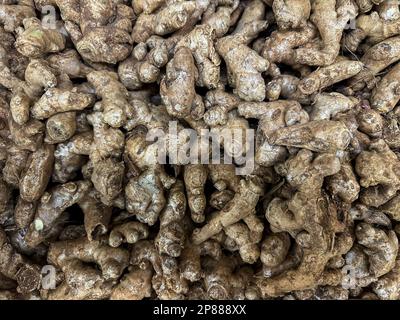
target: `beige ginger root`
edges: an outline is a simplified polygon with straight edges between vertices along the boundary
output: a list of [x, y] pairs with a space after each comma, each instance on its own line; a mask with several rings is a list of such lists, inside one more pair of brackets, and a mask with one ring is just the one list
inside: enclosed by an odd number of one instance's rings
[[215, 215], [209, 220], [205, 226], [200, 229], [195, 229], [192, 236], [195, 244], [198, 244], [206, 240], [221, 231], [225, 227], [227, 227], [245, 218], [252, 213], [259, 198], [262, 194], [262, 190], [260, 182], [257, 177], [241, 180], [239, 189], [232, 200], [220, 211], [215, 213]]
[[[400, 98], [398, 85], [400, 50], [400, 8], [397, 1], [361, 0], [0, 0], [0, 299], [84, 300], [257, 299], [309, 300], [344, 299], [398, 299], [400, 288], [398, 238], [400, 234], [400, 150]], [[45, 271], [55, 267], [55, 287], [45, 288], [49, 281]]]
[[316, 26], [320, 34], [321, 40], [320, 49], [316, 48], [300, 48], [295, 51], [295, 59], [298, 63], [317, 66], [326, 66], [332, 64], [339, 54], [340, 48], [340, 41], [343, 32], [348, 22], [356, 17], [358, 12], [358, 9], [354, 2], [350, 0], [318, 0], [312, 2], [312, 13], [310, 19]]
[[[245, 20], [241, 27], [232, 34], [219, 39], [216, 43], [216, 48], [218, 52], [224, 60], [228, 69], [228, 78], [230, 85], [234, 88], [233, 92], [241, 98], [247, 101], [263, 101], [265, 97], [265, 83], [261, 73], [266, 72], [269, 66], [268, 61], [258, 55], [255, 51], [248, 47], [248, 44], [262, 31], [267, 27], [267, 22], [260, 19], [253, 20], [254, 17], [249, 16], [248, 19], [245, 15]], [[263, 9], [263, 4], [256, 0], [251, 2], [251, 6], [245, 9], [251, 11], [253, 6], [259, 6]]]

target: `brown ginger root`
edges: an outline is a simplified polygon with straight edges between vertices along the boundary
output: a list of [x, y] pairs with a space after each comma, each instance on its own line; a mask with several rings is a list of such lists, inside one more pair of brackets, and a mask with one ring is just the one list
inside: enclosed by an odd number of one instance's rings
[[396, 105], [400, 99], [400, 94], [399, 90], [398, 77], [400, 73], [400, 64], [397, 64], [381, 79], [377, 85], [373, 90], [371, 98], [371, 106], [376, 110], [381, 113], [386, 113], [392, 110]]
[[132, 267], [128, 274], [124, 275], [120, 282], [113, 290], [110, 299], [113, 300], [141, 300], [144, 298], [150, 298], [153, 291], [151, 282], [153, 274], [152, 270], [150, 268], [146, 269], [141, 269], [137, 267]]
[[45, 190], [50, 179], [54, 161], [54, 147], [51, 145], [43, 145], [42, 147], [30, 155], [30, 159], [28, 161], [27, 166], [20, 180], [19, 186], [20, 190], [20, 194], [23, 199], [29, 202], [39, 200]]
[[139, 15], [132, 32], [132, 37], [133, 41], [138, 43], [146, 41], [152, 34], [161, 35], [165, 35], [173, 32], [181, 28], [185, 25], [189, 18], [196, 8], [196, 1], [178, 1], [165, 7], [154, 13], [150, 14], [143, 13]]
[[184, 186], [181, 181], [177, 181], [171, 188], [169, 191], [168, 199], [165, 207], [160, 216], [160, 229], [155, 239], [155, 245], [160, 254], [166, 254], [172, 257], [179, 257], [180, 255], [186, 239], [186, 232], [184, 224], [185, 224], [184, 220], [186, 208], [186, 198], [184, 192]]
[[379, 11], [374, 11], [367, 15], [361, 15], [357, 17], [355, 24], [355, 29], [345, 36], [344, 41], [344, 47], [348, 50], [355, 52], [361, 43], [365, 38], [367, 43], [373, 45], [390, 37], [398, 35], [400, 31], [399, 8], [393, 1], [385, 1], [376, 9]]
[[241, 100], [237, 96], [227, 93], [220, 89], [216, 89], [207, 92], [205, 99], [205, 106], [207, 110], [204, 114], [203, 118], [205, 123], [211, 127], [214, 127], [218, 125], [225, 125], [228, 120], [228, 112], [236, 108]]
[[383, 205], [395, 195], [399, 187], [398, 176], [398, 169], [399, 161], [396, 155], [394, 154], [382, 139], [370, 144], [369, 149], [360, 153], [356, 160], [355, 169], [360, 178], [360, 185], [364, 188], [360, 194], [360, 201], [366, 205], [376, 207]]
[[[168, 175], [162, 165], [157, 162], [159, 156], [158, 143], [152, 144], [146, 139], [146, 132], [140, 129], [131, 132], [136, 134], [133, 134], [128, 137], [126, 141], [125, 155], [131, 165], [138, 173], [148, 170], [154, 171], [158, 174], [163, 185], [168, 189], [176, 180]], [[165, 128], [164, 119], [161, 119], [156, 116], [150, 115], [146, 120], [142, 122], [141, 119], [137, 119], [139, 125], [144, 125], [149, 126], [149, 128], [161, 126], [161, 128]], [[158, 110], [164, 112], [163, 118], [167, 112], [166, 112], [165, 108]], [[147, 113], [146, 111], [143, 118], [147, 118]]]
[[7, 236], [3, 229], [0, 227], [0, 272], [9, 278], [17, 281], [18, 286], [17, 290], [22, 293], [28, 293], [38, 289], [41, 283], [41, 278], [39, 266], [33, 264], [26, 260], [24, 257], [17, 253], [8, 241]]
[[326, 0], [328, 1], [318, 0], [312, 2], [312, 13], [310, 19], [316, 26], [320, 34], [321, 40], [320, 49], [310, 48], [300, 48], [295, 51], [295, 59], [298, 63], [316, 66], [327, 66], [333, 63], [339, 54], [342, 34], [348, 22], [356, 17], [358, 9], [352, 0]]
[[336, 92], [326, 94], [322, 93], [317, 94], [314, 98], [312, 107], [312, 111], [310, 115], [310, 120], [321, 120], [325, 119], [328, 120], [335, 116], [335, 115], [339, 113], [346, 112], [356, 106], [357, 100], [352, 97], [346, 97], [346, 96]]
[[132, 221], [134, 222], [129, 222], [121, 224], [114, 227], [110, 233], [109, 240], [109, 245], [112, 247], [118, 247], [124, 242], [131, 244], [133, 244], [139, 241], [148, 237], [149, 232], [147, 226], [141, 223]]
[[1, 189], [0, 198], [0, 208], [2, 212], [6, 210], [6, 209], [9, 204], [11, 197], [11, 189], [3, 179], [1, 179], [0, 182]]
[[369, 266], [369, 271], [372, 276], [379, 277], [389, 272], [395, 266], [398, 249], [398, 241], [397, 237], [393, 231], [385, 232], [366, 223], [361, 223], [356, 226], [355, 232], [358, 243], [363, 246], [363, 249], [368, 256]]
[[222, 164], [209, 164], [208, 166], [209, 178], [213, 184], [213, 185], [218, 191], [229, 190], [236, 192], [238, 191], [240, 184], [240, 177], [236, 173], [236, 169], [235, 165], [220, 163]]
[[195, 60], [199, 75], [197, 81], [198, 86], [204, 86], [210, 89], [217, 87], [220, 79], [220, 66], [221, 60], [214, 47], [215, 31], [210, 25], [201, 25], [196, 27], [176, 44], [176, 48], [182, 47], [188, 47], [192, 52]]
[[241, 180], [238, 192], [236, 193], [234, 197], [222, 210], [218, 212], [209, 220], [205, 226], [200, 229], [195, 229], [192, 236], [194, 244], [198, 244], [201, 243], [219, 232], [224, 228], [229, 226], [243, 219], [252, 213], [259, 198], [262, 194], [262, 189], [260, 183], [256, 177], [247, 180], [243, 179]]
[[366, 134], [372, 138], [379, 138], [382, 136], [384, 124], [384, 120], [380, 114], [376, 111], [372, 109], [363, 112], [357, 115], [358, 125], [358, 130]]
[[122, 192], [123, 184], [123, 179], [125, 170], [124, 163], [116, 160], [112, 158], [107, 158], [107, 159], [98, 161], [94, 165], [93, 170], [91, 176], [91, 180], [96, 190], [100, 193], [101, 197], [101, 201], [106, 205], [111, 205], [118, 196]]
[[347, 203], [352, 203], [358, 198], [360, 190], [360, 186], [350, 163], [342, 163], [341, 166], [340, 171], [333, 175], [328, 177], [327, 181], [328, 187], [331, 193], [339, 197], [343, 201]]
[[[345, 225], [338, 220], [337, 213], [335, 206], [325, 195], [318, 192], [318, 186], [321, 180], [316, 184], [312, 183], [313, 179], [311, 179], [309, 184], [305, 184], [314, 187], [314, 192], [304, 192], [300, 190], [296, 192], [293, 198], [285, 201], [276, 197], [269, 205], [266, 214], [267, 218], [277, 231], [287, 231], [295, 236], [297, 244], [303, 248], [303, 252], [302, 259], [299, 265], [293, 269], [289, 269], [278, 275], [265, 279], [260, 279], [257, 283], [264, 297], [271, 296], [278, 296], [290, 291], [297, 290], [312, 289], [319, 285], [334, 284], [341, 281], [341, 270], [324, 271], [326, 265], [330, 258], [346, 253], [350, 248], [352, 244], [352, 240], [350, 234], [345, 231]], [[330, 169], [320, 167], [320, 174], [331, 174]], [[278, 219], [279, 215], [286, 215], [285, 219]], [[329, 219], [319, 220], [324, 216], [329, 216]], [[311, 216], [307, 217], [307, 212], [314, 212]], [[304, 226], [309, 230], [301, 231]], [[321, 222], [325, 227], [320, 226]], [[326, 169], [327, 173], [323, 173]]]
[[36, 212], [37, 206], [37, 202], [28, 202], [19, 197], [14, 210], [14, 214], [15, 224], [17, 227], [21, 229], [29, 227], [33, 220]]
[[110, 1], [106, 1], [101, 7], [94, 0], [89, 1], [77, 1], [71, 6], [69, 2], [61, 1], [56, 1], [60, 9], [62, 15], [69, 15], [73, 12], [73, 16], [65, 22], [65, 27], [74, 43], [77, 50], [84, 59], [93, 63], [105, 63], [114, 64], [124, 60], [130, 53], [132, 49], [132, 40], [130, 34], [132, 27], [133, 10], [125, 4]]
[[122, 126], [126, 123], [127, 119], [131, 117], [128, 99], [128, 92], [124, 86], [118, 80], [118, 75], [114, 73], [105, 71], [93, 71], [87, 75], [88, 80], [95, 88], [97, 95], [102, 98], [101, 106], [102, 104], [104, 122], [112, 127], [117, 128]]
[[141, 43], [134, 47], [132, 56], [119, 64], [118, 69], [118, 74], [125, 87], [132, 90], [141, 88], [143, 85], [156, 82], [160, 76], [160, 69], [165, 66], [168, 61], [168, 49], [164, 39], [153, 36], [147, 40], [146, 44]]
[[0, 22], [4, 27], [5, 31], [12, 32], [16, 30], [17, 28], [22, 26], [25, 18], [35, 17], [35, 10], [32, 1], [19, 1], [17, 6], [14, 1], [8, 3], [3, 1], [0, 7]]
[[62, 213], [69, 207], [80, 200], [88, 190], [90, 186], [90, 182], [86, 181], [80, 181], [76, 182], [70, 182], [55, 187], [49, 192], [44, 193], [39, 202], [34, 219], [30, 226], [25, 240], [33, 247], [44, 241], [50, 232], [53, 226]]
[[17, 50], [23, 55], [32, 58], [38, 58], [48, 53], [52, 53], [62, 51], [65, 47], [65, 39], [64, 35], [57, 30], [45, 29], [37, 18], [27, 18], [23, 20], [25, 31], [19, 35], [16, 41], [15, 45]]
[[[31, 60], [24, 71], [25, 81], [21, 81], [17, 76], [13, 74], [7, 65], [3, 65], [2, 72], [1, 70], [2, 76], [1, 84], [13, 92], [13, 94], [10, 100], [10, 112], [11, 116], [9, 121], [12, 128], [17, 127], [16, 130], [20, 130], [19, 126], [26, 124], [31, 127], [38, 126], [37, 122], [29, 119], [29, 113], [31, 105], [39, 98], [43, 91], [55, 87], [58, 81], [53, 71], [44, 59], [31, 59]], [[34, 131], [31, 128], [30, 131]], [[18, 137], [14, 137], [15, 140]]]
[[261, 56], [268, 60], [271, 65], [270, 66], [268, 71], [271, 75], [276, 76], [280, 75], [280, 71], [276, 64], [279, 63], [283, 63], [289, 65], [296, 65], [295, 56], [295, 49], [310, 42], [315, 36], [316, 32], [315, 28], [310, 24], [309, 24], [298, 30], [281, 30], [272, 32], [270, 36], [266, 38], [265, 42], [261, 51]]
[[[100, 241], [89, 241], [86, 237], [81, 239], [61, 241], [52, 243], [49, 249], [48, 258], [49, 262], [62, 269], [65, 275], [65, 286], [74, 287], [85, 285], [89, 292], [100, 285], [105, 284], [105, 281], [116, 279], [121, 276], [124, 270], [128, 265], [129, 261], [129, 252], [124, 249], [110, 247]], [[85, 263], [96, 263], [99, 267], [101, 271], [94, 268], [89, 265], [85, 265]]]
[[272, 7], [279, 30], [297, 29], [305, 26], [309, 18], [311, 9], [311, 5], [309, 0], [301, 0], [289, 1], [279, 0], [273, 2]]
[[93, 140], [93, 132], [84, 132], [75, 135], [69, 140], [63, 143], [57, 144], [54, 154], [55, 159], [54, 168], [52, 176], [52, 181], [64, 183], [75, 178], [79, 170], [86, 160], [85, 156], [89, 154], [90, 147]]
[[256, 215], [252, 214], [242, 219], [244, 223], [241, 222], [235, 223], [224, 228], [225, 234], [235, 242], [238, 248], [240, 256], [245, 263], [252, 264], [256, 262], [260, 256], [260, 249], [258, 244], [261, 240], [263, 233], [264, 227], [260, 219]]
[[99, 237], [107, 233], [109, 223], [111, 218], [112, 212], [112, 208], [103, 204], [98, 198], [99, 197], [97, 193], [93, 191], [89, 192], [86, 190], [84, 192], [88, 194], [81, 195], [77, 202], [83, 213], [84, 217], [84, 226], [87, 236], [90, 241], [94, 240], [98, 240]]
[[174, 57], [167, 65], [166, 75], [162, 80], [160, 84], [160, 94], [169, 114], [172, 116], [180, 118], [184, 118], [189, 116], [192, 109], [200, 100], [202, 105], [201, 98], [195, 93], [195, 81], [197, 76], [197, 72], [192, 54], [192, 52], [187, 47], [180, 47], [175, 53]]
[[53, 144], [63, 142], [71, 138], [75, 134], [76, 130], [76, 112], [65, 112], [63, 113], [59, 113], [49, 118], [46, 123], [46, 135], [44, 141], [47, 143]]
[[93, 127], [93, 140], [90, 146], [89, 152], [89, 156], [91, 160], [95, 163], [110, 157], [115, 158], [119, 158], [122, 154], [124, 146], [124, 135], [119, 129], [110, 127], [105, 123], [103, 115], [101, 112], [95, 112], [87, 116], [89, 121]]
[[392, 270], [377, 280], [372, 286], [374, 293], [382, 300], [399, 300], [399, 261], [396, 259], [396, 263]]
[[[230, 85], [234, 88], [233, 92], [246, 101], [263, 101], [265, 97], [265, 83], [261, 73], [266, 71], [269, 66], [268, 61], [261, 57], [253, 50], [247, 46], [249, 42], [255, 38], [259, 33], [267, 27], [267, 23], [261, 19], [254, 19], [245, 17], [250, 20], [245, 20], [245, 23], [231, 35], [218, 39], [216, 43], [216, 49], [225, 61], [228, 69], [228, 77]], [[264, 7], [260, 1], [254, 0], [251, 5]], [[252, 10], [251, 6], [245, 9]]]
[[245, 268], [242, 268], [235, 272], [235, 269], [238, 264], [238, 259], [235, 257], [228, 257], [224, 256], [221, 260], [215, 260], [211, 258], [206, 259], [205, 264], [205, 275], [203, 280], [205, 289], [209, 298], [217, 300], [234, 299], [244, 299], [248, 293], [250, 297], [251, 284], [249, 280], [252, 276], [251, 271]]
[[120, 129], [110, 127], [104, 122], [102, 113], [98, 111], [86, 116], [93, 127], [93, 141], [88, 152], [93, 168], [90, 172], [88, 178], [90, 178], [96, 190], [100, 193], [102, 202], [108, 206], [112, 204], [114, 199], [119, 195], [122, 189], [122, 185], [125, 169], [124, 163], [119, 160], [122, 155], [124, 144], [124, 136]]
[[270, 268], [275, 267], [279, 265], [284, 262], [289, 251], [290, 245], [290, 238], [288, 234], [284, 232], [279, 233], [274, 233], [267, 236], [264, 240], [261, 245], [261, 252], [260, 259], [264, 266]]
[[208, 171], [206, 166], [200, 164], [198, 165], [189, 165], [185, 166], [184, 171], [184, 179], [185, 185], [187, 192], [188, 203], [191, 213], [192, 220], [197, 223], [204, 222], [205, 217], [204, 215], [204, 211], [206, 207], [206, 198], [204, 192], [204, 188], [207, 178]]
[[358, 6], [361, 13], [363, 13], [367, 12], [371, 10], [374, 4], [378, 4], [382, 2], [382, 0], [356, 0], [357, 6]]
[[136, 1], [133, 3], [132, 3], [135, 14], [139, 14], [143, 12], [147, 14], [151, 13], [160, 7], [165, 3], [165, 0], [139, 0], [141, 1]]
[[92, 69], [86, 65], [80, 60], [80, 57], [76, 50], [69, 49], [59, 53], [53, 54], [47, 57], [46, 61], [48, 62], [49, 66], [56, 70], [60, 74], [64, 74], [68, 75], [71, 79], [76, 78], [82, 78], [86, 77], [88, 73], [92, 71]]
[[349, 81], [349, 86], [352, 90], [356, 91], [361, 90], [366, 86], [370, 86], [374, 84], [375, 79], [374, 77], [381, 71], [393, 63], [400, 59], [400, 37], [396, 36], [391, 38], [386, 39], [371, 47], [367, 50], [361, 59], [361, 61], [364, 65], [364, 69]]
[[390, 219], [397, 221], [399, 221], [400, 217], [399, 216], [399, 212], [398, 210], [400, 202], [400, 198], [397, 194], [396, 196], [379, 208], [379, 210], [383, 212], [384, 214], [388, 215]]
[[22, 150], [16, 147], [11, 147], [8, 151], [7, 158], [2, 172], [4, 181], [13, 186], [18, 187], [21, 179], [30, 153], [26, 150]]
[[265, 166], [271, 166], [285, 158], [287, 154], [286, 148], [269, 142], [270, 137], [279, 129], [284, 127], [307, 122], [309, 117], [307, 113], [303, 111], [299, 103], [295, 101], [291, 101], [277, 100], [277, 101], [266, 103], [241, 103], [238, 108], [239, 113], [246, 118], [253, 118], [260, 119], [260, 121], [258, 130], [262, 132], [264, 141], [259, 146], [255, 156], [255, 161], [259, 164]]
[[362, 62], [346, 60], [342, 60], [331, 64], [328, 66], [320, 68], [310, 74], [301, 80], [298, 85], [298, 90], [302, 93], [308, 95], [315, 93], [328, 87], [335, 83], [339, 82], [352, 77], [360, 73], [363, 66]]
[[316, 121], [311, 121], [304, 124], [297, 124], [292, 126], [281, 128], [272, 133], [268, 141], [271, 145], [282, 145], [294, 147], [299, 147], [318, 152], [334, 152], [337, 150], [342, 150], [346, 149], [350, 142], [351, 138], [350, 132], [342, 122], [326, 120], [314, 120]]
[[75, 89], [69, 90], [71, 89], [51, 88], [37, 101], [31, 109], [31, 113], [33, 117], [40, 120], [48, 118], [58, 113], [72, 111], [79, 111], [84, 109], [88, 107], [94, 102], [93, 95], [79, 92]]
[[155, 224], [160, 214], [166, 203], [166, 201], [163, 190], [163, 185], [157, 172], [150, 170], [146, 170], [138, 178], [131, 178], [125, 188], [125, 194], [127, 201], [127, 211], [135, 215], [140, 222], [145, 223], [151, 226]]

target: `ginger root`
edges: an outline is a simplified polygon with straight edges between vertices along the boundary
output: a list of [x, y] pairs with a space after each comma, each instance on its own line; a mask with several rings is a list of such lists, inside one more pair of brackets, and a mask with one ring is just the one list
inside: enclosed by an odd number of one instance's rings
[[398, 1], [363, 0], [0, 0], [0, 299], [84, 300], [259, 299], [307, 300], [350, 299], [400, 299], [398, 238], [400, 234], [400, 91], [400, 9]]

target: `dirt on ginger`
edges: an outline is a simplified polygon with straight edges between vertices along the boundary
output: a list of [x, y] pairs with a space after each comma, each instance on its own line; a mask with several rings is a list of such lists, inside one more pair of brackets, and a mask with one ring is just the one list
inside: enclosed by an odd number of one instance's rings
[[[326, 300], [331, 299], [400, 300], [400, 5], [398, 1], [361, 0], [0, 0], [0, 300], [67, 300], [226, 300]], [[53, 285], [46, 286], [47, 276], [49, 269]]]

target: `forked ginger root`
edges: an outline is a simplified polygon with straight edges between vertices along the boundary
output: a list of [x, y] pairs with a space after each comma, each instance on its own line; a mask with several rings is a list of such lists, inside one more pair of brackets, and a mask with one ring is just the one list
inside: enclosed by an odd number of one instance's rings
[[241, 180], [239, 189], [232, 200], [220, 211], [215, 213], [213, 217], [209, 220], [205, 226], [200, 229], [194, 230], [192, 238], [195, 244], [198, 244], [206, 240], [219, 232], [224, 228], [243, 219], [252, 213], [259, 198], [262, 194], [262, 189], [257, 177], [246, 180]]
[[96, 0], [2, 0], [0, 6], [0, 299], [86, 300], [255, 299], [309, 300], [314, 299], [398, 299], [400, 289], [398, 239], [400, 232], [400, 171], [399, 162], [400, 136], [399, 77], [400, 45], [400, 9], [397, 1], [369, 0]]

